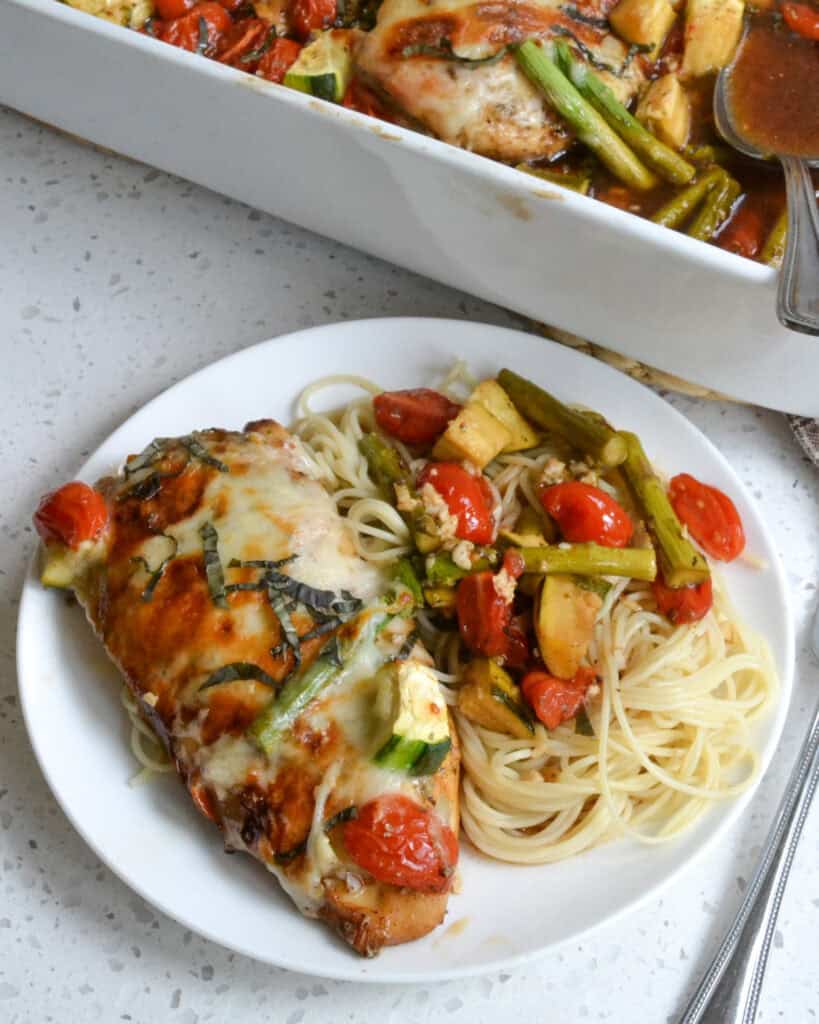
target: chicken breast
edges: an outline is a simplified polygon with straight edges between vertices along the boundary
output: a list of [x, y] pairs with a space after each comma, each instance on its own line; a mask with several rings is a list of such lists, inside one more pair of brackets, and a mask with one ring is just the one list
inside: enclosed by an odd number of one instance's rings
[[[272, 872], [305, 915], [326, 919], [360, 954], [372, 955], [385, 945], [419, 938], [443, 920], [457, 850], [459, 757], [454, 732], [426, 651], [414, 640], [413, 624], [381, 571], [361, 559], [331, 496], [313, 478], [299, 443], [274, 421], [259, 421], [239, 433], [212, 429], [176, 439], [160, 438], [126, 464], [123, 472], [86, 489], [106, 524], [96, 536], [72, 547], [39, 528], [46, 537], [43, 582], [73, 589], [100, 638], [168, 750], [197, 808], [221, 830], [226, 848], [248, 852]], [[406, 809], [428, 823], [432, 843], [440, 841], [439, 875], [393, 882], [389, 865], [347, 849], [348, 830], [361, 809], [380, 802]], [[410, 759], [377, 757], [385, 736]], [[393, 687], [402, 684], [397, 717], [393, 712]], [[428, 756], [422, 771], [415, 757]]]
[[[518, 67], [513, 55], [503, 52], [504, 47], [530, 38], [547, 39], [561, 34], [595, 61], [596, 68], [622, 101], [631, 98], [643, 77], [638, 63], [624, 44], [609, 32], [599, 11], [584, 4], [582, 16], [574, 6], [554, 0], [490, 0], [478, 4], [464, 0], [383, 0], [375, 29], [363, 39], [356, 62], [360, 76], [414, 123], [447, 142], [502, 161], [515, 162], [558, 156], [571, 141], [571, 132]], [[494, 62], [476, 65], [463, 62], [481, 60], [501, 54]]]

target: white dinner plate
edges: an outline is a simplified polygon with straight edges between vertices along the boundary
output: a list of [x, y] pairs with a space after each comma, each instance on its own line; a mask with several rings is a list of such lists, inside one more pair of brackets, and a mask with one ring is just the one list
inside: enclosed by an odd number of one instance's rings
[[[321, 924], [301, 917], [269, 874], [249, 857], [224, 855], [218, 833], [197, 813], [177, 779], [170, 777], [133, 789], [127, 783], [136, 768], [127, 743], [127, 722], [119, 701], [120, 681], [76, 605], [40, 587], [33, 565], [24, 587], [19, 623], [18, 660], [22, 704], [31, 741], [48, 783], [69, 819], [99, 857], [133, 889], [168, 915], [206, 937], [259, 960], [311, 974], [342, 979], [403, 982], [429, 982], [514, 965], [630, 909], [668, 883], [731, 826], [753, 793], [714, 808], [694, 829], [670, 844], [648, 847], [623, 839], [555, 865], [521, 867], [490, 861], [462, 842], [462, 892], [452, 897], [445, 923], [425, 939], [385, 951], [374, 960], [361, 960]], [[506, 329], [457, 321], [406, 318], [349, 322], [307, 330], [257, 345], [215, 363], [169, 389], [129, 419], [93, 455], [77, 474], [91, 483], [158, 435], [174, 435], [209, 426], [240, 428], [249, 420], [272, 416], [286, 423], [293, 419], [295, 395], [311, 380], [325, 373], [362, 373], [389, 389], [429, 385], [460, 356], [478, 376], [493, 375], [504, 365], [528, 376], [563, 398], [597, 408], [618, 426], [639, 432], [651, 458], [667, 472], [687, 471], [724, 489], [735, 500], [745, 524], [749, 551], [763, 559], [763, 570], [736, 563], [724, 569], [725, 578], [743, 617], [769, 639], [782, 685], [778, 704], [754, 735], [765, 769], [781, 732], [791, 690], [794, 642], [783, 574], [772, 538], [761, 521], [751, 497], [719, 452], [685, 419], [654, 393], [598, 362], [540, 338]]]

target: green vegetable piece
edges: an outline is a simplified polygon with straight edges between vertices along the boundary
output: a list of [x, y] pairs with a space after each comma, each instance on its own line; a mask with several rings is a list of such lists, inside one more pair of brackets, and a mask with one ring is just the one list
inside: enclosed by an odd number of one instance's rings
[[589, 104], [538, 44], [532, 40], [527, 40], [514, 51], [519, 64], [530, 80], [543, 91], [550, 103], [575, 131], [578, 137], [618, 179], [627, 185], [641, 191], [649, 190], [656, 185], [656, 178], [640, 161], [631, 150], [612, 129], [603, 117]]
[[424, 596], [420, 581], [410, 560], [406, 558], [401, 558], [397, 564], [395, 576], [396, 580], [407, 588], [411, 594], [416, 606], [421, 607], [424, 602]]
[[706, 560], [685, 537], [681, 524], [669, 500], [664, 486], [654, 472], [638, 437], [632, 433], [622, 432], [628, 448], [628, 456], [624, 465], [625, 474], [658, 547], [658, 556], [664, 581], [669, 587], [676, 588], [700, 583], [709, 578], [710, 571]]
[[545, 664], [552, 674], [563, 679], [570, 679], [574, 677], [586, 653], [593, 634], [596, 617], [602, 605], [602, 599], [594, 591], [580, 587], [571, 576], [559, 574], [545, 576], [536, 607], [534, 623], [539, 647]]
[[520, 691], [509, 674], [497, 662], [487, 658], [475, 658], [465, 668], [461, 687], [458, 692], [457, 705], [460, 712], [471, 721], [485, 728], [526, 740], [534, 734], [534, 727], [530, 711], [521, 699]]
[[595, 735], [594, 729], [585, 707], [581, 707], [574, 719], [575, 723], [575, 733], [582, 735], [592, 737]]
[[537, 548], [523, 548], [517, 549], [523, 560], [525, 573], [564, 574], [593, 577], [612, 575], [648, 581], [655, 580], [657, 568], [655, 554], [653, 548], [611, 548], [590, 543], [553, 545]]
[[609, 427], [605, 422], [570, 408], [536, 385], [508, 369], [502, 369], [498, 375], [498, 381], [507, 393], [521, 414], [542, 429], [557, 434], [579, 450], [590, 455], [604, 466], [615, 466], [623, 462], [626, 456], [626, 447], [620, 436]]
[[228, 608], [223, 569], [218, 550], [218, 534], [214, 526], [209, 522], [205, 522], [200, 527], [199, 534], [203, 544], [203, 553], [207, 582], [213, 604], [221, 608]]
[[435, 609], [454, 609], [456, 604], [457, 588], [444, 586], [432, 587], [424, 587], [423, 594], [426, 604]]
[[591, 185], [591, 175], [563, 173], [539, 167], [533, 167], [524, 163], [516, 165], [516, 170], [542, 180], [565, 188], [583, 195], [587, 195]]
[[678, 229], [691, 217], [704, 198], [723, 177], [725, 172], [720, 167], [715, 167], [702, 174], [699, 178], [657, 210], [651, 217], [653, 222], [672, 229]]
[[428, 559], [426, 569], [428, 583], [435, 587], [443, 587], [454, 586], [461, 579], [470, 574], [492, 568], [498, 561], [498, 553], [494, 549], [486, 548], [474, 559], [469, 570], [455, 564], [449, 552], [439, 552], [433, 555]]
[[784, 208], [768, 236], [759, 255], [760, 262], [776, 267], [781, 265], [784, 255], [787, 238], [788, 216], [787, 208]]
[[734, 205], [741, 193], [741, 186], [724, 171], [721, 178], [708, 193], [699, 212], [689, 227], [687, 232], [690, 237], [703, 241], [711, 241], [719, 230], [731, 216]]
[[426, 666], [414, 660], [401, 663], [390, 663], [382, 672], [381, 690], [376, 701], [386, 718], [386, 738], [380, 744], [373, 759], [383, 769], [417, 775], [433, 774], [439, 768], [451, 746], [447, 710], [436, 675]]
[[579, 92], [603, 117], [611, 127], [637, 155], [667, 181], [679, 185], [688, 183], [695, 175], [695, 167], [650, 133], [626, 108], [616, 97], [612, 91], [586, 64], [575, 57], [565, 41], [559, 40], [555, 44], [556, 61], [558, 66]]

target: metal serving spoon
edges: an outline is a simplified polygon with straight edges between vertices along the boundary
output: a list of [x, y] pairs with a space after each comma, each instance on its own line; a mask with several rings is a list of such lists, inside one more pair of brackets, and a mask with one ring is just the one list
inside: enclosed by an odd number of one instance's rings
[[[819, 783], [819, 704], [816, 705], [808, 733], [790, 777], [765, 844], [762, 857], [737, 915], [710, 966], [680, 1019], [679, 1024], [751, 1024], [755, 1019], [763, 978], [777, 917], [795, 852], [812, 799]], [[819, 661], [819, 608], [811, 627], [811, 645], [814, 656]]]
[[777, 301], [777, 317], [786, 328], [819, 336], [819, 218], [815, 192], [808, 167], [819, 167], [819, 159], [809, 161], [796, 157], [778, 154], [766, 154], [740, 135], [731, 119], [727, 97], [731, 68], [730, 64], [719, 73], [714, 95], [714, 117], [718, 132], [727, 143], [745, 155], [757, 159], [767, 159], [774, 155], [781, 161], [786, 181], [788, 216], [788, 226], [786, 247], [779, 277]]

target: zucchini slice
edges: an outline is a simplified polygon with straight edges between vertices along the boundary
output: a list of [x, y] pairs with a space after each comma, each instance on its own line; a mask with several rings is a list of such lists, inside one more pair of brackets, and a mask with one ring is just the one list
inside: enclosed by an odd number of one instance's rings
[[303, 49], [295, 62], [285, 74], [284, 85], [325, 100], [338, 103], [343, 99], [352, 76], [353, 67], [352, 52], [353, 34], [346, 30], [330, 30], [321, 33], [317, 38]]
[[402, 662], [389, 664], [382, 672], [382, 682], [377, 701], [377, 709], [387, 723], [373, 760], [384, 769], [414, 775], [429, 775], [437, 771], [451, 747], [448, 713], [438, 681], [432, 670], [420, 662], [408, 659]]
[[551, 673], [563, 679], [571, 679], [577, 671], [591, 640], [597, 615], [602, 605], [602, 598], [596, 590], [578, 584], [575, 577], [556, 574], [545, 577], [536, 607], [535, 630], [543, 660]]
[[533, 735], [534, 729], [531, 714], [521, 699], [519, 689], [506, 671], [493, 660], [486, 658], [476, 658], [465, 668], [463, 682], [458, 694], [458, 709], [464, 716], [477, 724], [493, 731], [524, 739]]

